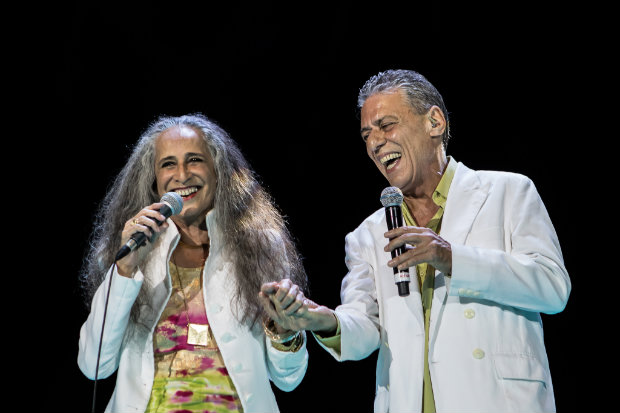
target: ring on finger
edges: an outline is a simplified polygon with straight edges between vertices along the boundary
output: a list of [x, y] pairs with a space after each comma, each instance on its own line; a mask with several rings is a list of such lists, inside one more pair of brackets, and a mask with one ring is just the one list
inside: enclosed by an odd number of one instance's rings
[[137, 225], [138, 223], [138, 218], [134, 218], [132, 221], [133, 226], [134, 225]]

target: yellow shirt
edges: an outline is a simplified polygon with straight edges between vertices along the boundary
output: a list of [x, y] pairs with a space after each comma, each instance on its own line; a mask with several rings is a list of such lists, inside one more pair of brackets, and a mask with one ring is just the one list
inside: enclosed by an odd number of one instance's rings
[[[425, 334], [424, 373], [423, 402], [422, 413], [435, 413], [435, 406], [428, 362], [429, 330], [432, 301], [434, 285], [435, 268], [427, 263], [416, 264], [416, 269], [424, 314]], [[456, 162], [450, 157], [443, 175], [437, 187], [432, 195], [433, 202], [439, 207], [437, 211], [426, 226], [434, 232], [440, 234], [442, 220], [449, 190], [456, 168]], [[404, 221], [407, 226], [418, 226], [404, 201], [401, 207], [403, 214]]]
[[[425, 321], [425, 346], [424, 369], [423, 410], [424, 413], [435, 413], [435, 406], [428, 364], [428, 354], [429, 332], [430, 317], [434, 284], [434, 279], [435, 269], [426, 263], [421, 263], [416, 266], [417, 277], [420, 289]], [[455, 174], [457, 163], [452, 157], [448, 157], [448, 163], [440, 181], [432, 195], [432, 200], [439, 208], [427, 225], [428, 228], [439, 234], [444, 211], [450, 186]], [[314, 334], [324, 345], [340, 353], [341, 349], [340, 323], [338, 322], [337, 330], [335, 335], [331, 337], [324, 337]], [[408, 226], [417, 226], [413, 217], [404, 202], [401, 207], [405, 224]]]

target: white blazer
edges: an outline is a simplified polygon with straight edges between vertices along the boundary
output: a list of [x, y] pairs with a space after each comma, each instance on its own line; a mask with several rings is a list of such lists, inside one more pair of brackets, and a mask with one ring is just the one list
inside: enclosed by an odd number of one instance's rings
[[[116, 386], [106, 411], [115, 413], [144, 412], [150, 397], [154, 376], [153, 331], [170, 296], [172, 287], [168, 270], [169, 259], [179, 239], [179, 235], [175, 225], [169, 221], [170, 226], [157, 240], [142, 269], [132, 279], [108, 272], [106, 279], [95, 294], [90, 313], [80, 332], [78, 364], [83, 373], [90, 379], [94, 379], [105, 300], [108, 290], [109, 276], [113, 277], [104, 331], [104, 336], [98, 378], [109, 377], [118, 369]], [[277, 412], [278, 408], [269, 380], [284, 391], [292, 391], [301, 381], [307, 368], [308, 356], [304, 340], [303, 347], [296, 352], [284, 352], [274, 349], [265, 335], [260, 321], [251, 331], [248, 326], [239, 324], [231, 309], [231, 297], [234, 290], [233, 265], [226, 258], [221, 248], [220, 235], [217, 229], [213, 210], [206, 218], [211, 243], [209, 256], [205, 264], [203, 292], [208, 320], [228, 371], [246, 412]], [[144, 307], [138, 324], [130, 320], [130, 311], [146, 277], [155, 290], [151, 308]]]
[[[430, 323], [429, 365], [437, 412], [516, 413], [555, 412], [553, 389], [544, 342], [540, 313], [558, 313], [565, 307], [571, 287], [556, 234], [545, 208], [531, 180], [519, 174], [471, 170], [459, 163], [449, 191], [440, 234], [452, 245], [452, 276], [436, 271]], [[384, 209], [379, 209], [346, 237], [346, 263], [349, 271], [343, 280], [341, 294], [342, 304], [335, 311], [341, 325], [341, 355], [325, 347], [338, 360], [360, 360], [379, 348], [376, 376], [375, 412], [420, 412], [422, 404], [424, 346], [424, 320], [419, 288], [415, 278], [410, 284], [411, 295], [405, 298], [398, 296], [392, 269], [386, 266], [391, 254], [382, 250], [388, 241], [383, 235], [387, 230]]]

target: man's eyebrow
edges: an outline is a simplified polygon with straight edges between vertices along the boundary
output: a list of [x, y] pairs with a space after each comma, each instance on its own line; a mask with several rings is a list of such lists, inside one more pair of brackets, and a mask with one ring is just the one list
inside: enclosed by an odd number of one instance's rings
[[[370, 123], [373, 125], [378, 126], [385, 120], [388, 119], [392, 119], [396, 120], [399, 119], [395, 116], [391, 115], [386, 115]], [[360, 129], [360, 134], [362, 134], [367, 131], [372, 130], [370, 129], [372, 128], [367, 126]]]

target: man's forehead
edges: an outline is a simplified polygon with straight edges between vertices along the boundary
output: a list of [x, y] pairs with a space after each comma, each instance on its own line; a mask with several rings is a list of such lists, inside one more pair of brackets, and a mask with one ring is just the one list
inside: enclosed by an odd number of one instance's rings
[[372, 95], [367, 99], [362, 107], [361, 114], [362, 123], [374, 123], [379, 121], [386, 116], [397, 116], [398, 113], [408, 110], [409, 106], [403, 94], [400, 90], [391, 90], [393, 91], [380, 92]]

